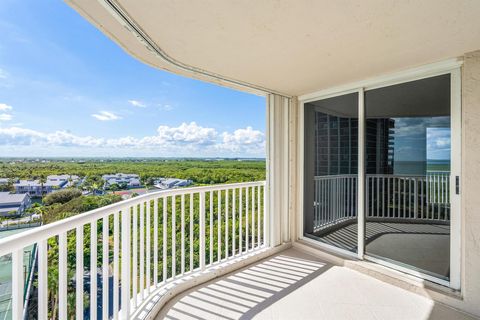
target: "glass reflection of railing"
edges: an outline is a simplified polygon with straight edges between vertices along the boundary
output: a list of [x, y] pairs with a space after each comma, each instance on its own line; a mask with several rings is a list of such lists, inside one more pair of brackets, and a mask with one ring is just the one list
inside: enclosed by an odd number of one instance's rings
[[357, 175], [348, 175], [315, 176], [314, 180], [314, 231], [351, 219], [355, 219], [357, 214]]
[[[420, 221], [435, 221], [446, 222], [450, 220], [450, 172], [429, 172], [424, 176], [394, 175], [372, 174], [366, 175], [365, 190], [365, 213], [367, 219], [396, 219]], [[314, 231], [357, 218], [357, 175], [332, 175], [330, 176], [314, 176]]]
[[402, 219], [409, 219], [425, 221], [433, 220], [436, 221], [449, 221], [450, 217], [450, 173], [429, 173], [425, 176], [389, 175], [366, 175], [366, 218], [373, 218]]

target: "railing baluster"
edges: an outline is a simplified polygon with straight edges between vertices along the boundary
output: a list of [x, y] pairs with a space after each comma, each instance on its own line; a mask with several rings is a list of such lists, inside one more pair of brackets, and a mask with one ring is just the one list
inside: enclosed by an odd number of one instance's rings
[[[370, 176], [367, 175], [365, 178], [365, 215], [366, 217], [370, 217]], [[358, 211], [358, 208], [357, 209]]]
[[144, 293], [145, 285], [145, 203], [142, 201], [140, 204], [140, 230], [139, 228], [140, 234], [140, 244], [139, 248], [140, 258], [140, 273], [139, 271], [140, 279], [140, 300], [142, 303], [145, 297]]
[[268, 200], [267, 183], [263, 184], [263, 208], [262, 212], [263, 220], [262, 218], [263, 228], [263, 245], [266, 246], [270, 245], [270, 241], [269, 237], [270, 235], [268, 229], [269, 231], [269, 227], [268, 225], [269, 219], [267, 216], [267, 206]]
[[320, 199], [320, 186], [321, 181], [316, 179], [314, 181], [314, 204], [315, 208], [314, 225], [314, 230], [319, 227], [320, 223], [321, 210]]
[[[67, 232], [63, 232], [58, 236], [59, 246], [59, 292], [59, 320], [67, 319], [67, 306], [68, 302], [67, 297], [67, 280], [68, 275], [67, 266]], [[22, 290], [22, 300], [23, 298], [23, 282], [21, 292]], [[23, 259], [23, 253], [22, 256]]]
[[381, 216], [382, 218], [385, 217], [385, 177], [382, 177], [382, 190], [381, 195], [382, 207]]
[[130, 240], [130, 234], [131, 220], [130, 207], [122, 209], [122, 224], [121, 229], [122, 233], [121, 240], [121, 273], [121, 309], [122, 319], [126, 320], [130, 318], [130, 269], [131, 271], [130, 259], [131, 255], [130, 250], [131, 241]]
[[348, 218], [349, 216], [350, 218], [350, 196], [352, 191], [350, 186], [351, 184], [351, 179], [348, 177], [346, 177], [344, 181], [345, 185], [345, 200], [344, 198], [345, 207], [344, 216]]
[[254, 219], [255, 215], [255, 188], [253, 185], [251, 192], [251, 241], [252, 249], [254, 249], [255, 245], [255, 223]]
[[225, 258], [227, 259], [229, 256], [229, 230], [228, 226], [229, 222], [229, 189], [226, 189], [225, 192]]
[[221, 257], [222, 253], [221, 248], [221, 191], [220, 189], [217, 193], [217, 205], [218, 209], [217, 216], [218, 214], [217, 221], [217, 230], [218, 234], [217, 235], [218, 239], [217, 246], [217, 260], [220, 261], [221, 261]]
[[212, 264], [213, 262], [213, 232], [214, 234], [213, 225], [213, 217], [214, 213], [213, 208], [213, 191], [211, 191], [209, 192], [210, 198], [209, 203], [210, 207], [209, 210], [210, 226], [209, 230], [210, 240], [210, 262], [208, 263]]
[[257, 188], [257, 246], [260, 247], [261, 245], [261, 231], [260, 218], [261, 198], [260, 194], [261, 192], [261, 188], [259, 185]]
[[[23, 301], [24, 287], [23, 258], [24, 250], [23, 249], [19, 249], [12, 252], [12, 319], [22, 319], [23, 317], [24, 299]], [[60, 295], [60, 316], [63, 316], [63, 319], [66, 319], [66, 281], [66, 239], [63, 244], [59, 247], [65, 251], [59, 255], [59, 261], [65, 264], [60, 270], [60, 276], [64, 276], [64, 280], [59, 282], [59, 291], [65, 294], [63, 298]], [[61, 257], [64, 260], [60, 260]]]
[[403, 218], [407, 217], [406, 216], [406, 179], [404, 178], [402, 178], [403, 184], [402, 183], [403, 187]]
[[244, 188], [240, 187], [239, 192], [239, 253], [240, 255], [243, 251], [243, 189]]
[[104, 216], [102, 223], [102, 319], [108, 319], [109, 301], [109, 290], [108, 286], [109, 282], [109, 225], [109, 216]]
[[167, 213], [167, 198], [165, 195], [163, 198], [163, 213], [162, 217], [163, 222], [162, 227], [163, 238], [162, 243], [162, 256], [163, 254], [162, 265], [163, 269], [162, 274], [163, 282], [164, 284], [167, 280], [167, 249], [167, 224], [168, 220]]
[[119, 300], [119, 212], [114, 212], [113, 239], [113, 318], [118, 320]]
[[[201, 191], [199, 195], [199, 222], [200, 224], [199, 229], [200, 227], [199, 244], [200, 248], [199, 257], [200, 268], [202, 271], [205, 270], [205, 192]], [[227, 198], [228, 200], [228, 196], [227, 194]]]
[[232, 193], [232, 256], [235, 256], [236, 254], [236, 190], [237, 189], [233, 188]]
[[83, 276], [84, 272], [83, 267], [83, 254], [84, 250], [83, 245], [83, 226], [78, 226], [76, 229], [76, 281], [75, 285], [76, 285], [75, 289], [76, 296], [76, 319], [83, 319], [83, 314], [84, 310], [83, 301], [84, 294], [83, 289]]
[[137, 307], [138, 297], [138, 289], [137, 285], [138, 281], [138, 206], [136, 203], [133, 207], [133, 228], [132, 235], [133, 239], [132, 248], [133, 252], [132, 257], [133, 255], [132, 262], [133, 266], [132, 273], [132, 284], [133, 306], [134, 311]]
[[154, 264], [153, 277], [154, 279], [153, 284], [156, 289], [158, 282], [158, 235], [158, 214], [159, 216], [158, 207], [158, 199], [155, 198], [153, 201], [154, 203], [153, 221], [154, 225], [153, 232], [154, 237], [153, 246], [153, 250], [154, 258], [153, 256]]
[[172, 266], [171, 265], [172, 270], [172, 278], [176, 278], [176, 198], [174, 194], [172, 197], [172, 229], [171, 242]]
[[391, 178], [389, 177], [387, 177], [387, 205], [386, 210], [387, 208], [386, 217], [389, 218], [390, 218], [390, 190]]
[[150, 294], [151, 288], [151, 232], [151, 203], [149, 199], [145, 204], [146, 208], [145, 207], [146, 213], [146, 246], [145, 251], [146, 249], [145, 271], [145, 275], [146, 291], [147, 295]]
[[418, 182], [417, 177], [412, 177], [411, 180], [412, 180], [413, 188], [412, 193], [413, 191], [413, 200], [410, 201], [413, 201], [412, 207], [413, 206], [412, 212], [410, 216], [410, 218], [415, 219], [417, 219], [417, 212], [418, 200], [417, 202], [418, 194], [418, 190], [417, 186]]
[[407, 179], [408, 183], [408, 218], [410, 218], [412, 216], [411, 207], [412, 202], [411, 197], [412, 189], [411, 191], [412, 183], [412, 178], [409, 178]]
[[[48, 252], [47, 239], [38, 241], [38, 306], [38, 320], [47, 320], [48, 316]], [[13, 266], [11, 270], [15, 270]], [[96, 240], [95, 242], [95, 248], [96, 246]], [[15, 281], [12, 279], [13, 283]], [[95, 317], [91, 319], [96, 319]], [[95, 234], [96, 236], [96, 229]], [[96, 304], [96, 298], [95, 301]]]
[[246, 187], [246, 217], [245, 221], [246, 229], [245, 235], [246, 245], [246, 251], [250, 250], [249, 249], [249, 187]]
[[181, 274], [183, 275], [185, 272], [185, 196], [183, 193], [181, 196], [181, 247]]
[[421, 187], [421, 195], [420, 200], [421, 198], [420, 207], [420, 214], [422, 220], [424, 217], [424, 205], [425, 201], [424, 188], [424, 183], [426, 182], [426, 178], [424, 182], [424, 178], [420, 178], [421, 184], [420, 189]]
[[193, 216], [194, 210], [194, 203], [193, 198], [194, 200], [194, 194], [192, 193], [190, 193], [190, 220], [189, 222], [190, 226], [189, 230], [190, 248], [190, 271], [192, 272], [194, 269], [193, 262], [194, 264], [193, 255], [194, 244], [193, 241], [194, 241], [193, 234], [193, 226], [194, 214]]

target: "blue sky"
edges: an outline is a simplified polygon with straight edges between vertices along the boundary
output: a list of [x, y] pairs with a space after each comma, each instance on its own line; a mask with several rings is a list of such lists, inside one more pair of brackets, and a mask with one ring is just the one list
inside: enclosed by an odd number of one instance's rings
[[451, 147], [450, 128], [450, 117], [430, 117], [408, 118], [395, 118], [394, 143], [394, 161], [417, 161], [436, 160], [450, 160]]
[[0, 5], [0, 124], [0, 156], [195, 156], [264, 157], [265, 98], [178, 76], [152, 68], [134, 59], [60, 0], [1, 0]]

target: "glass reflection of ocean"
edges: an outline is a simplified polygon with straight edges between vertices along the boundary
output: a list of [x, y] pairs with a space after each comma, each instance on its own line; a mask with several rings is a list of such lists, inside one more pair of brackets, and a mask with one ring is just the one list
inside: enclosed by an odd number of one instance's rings
[[450, 159], [442, 160], [433, 160], [431, 159], [426, 161], [394, 161], [394, 174], [400, 175], [404, 174], [405, 175], [424, 175], [428, 172], [436, 171], [441, 172], [445, 171], [450, 172]]

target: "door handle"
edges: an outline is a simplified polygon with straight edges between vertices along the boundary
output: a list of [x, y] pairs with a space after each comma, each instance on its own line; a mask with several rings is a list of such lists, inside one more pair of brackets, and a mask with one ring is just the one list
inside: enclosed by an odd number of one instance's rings
[[455, 192], [458, 196], [460, 193], [459, 178], [459, 176], [455, 176]]

